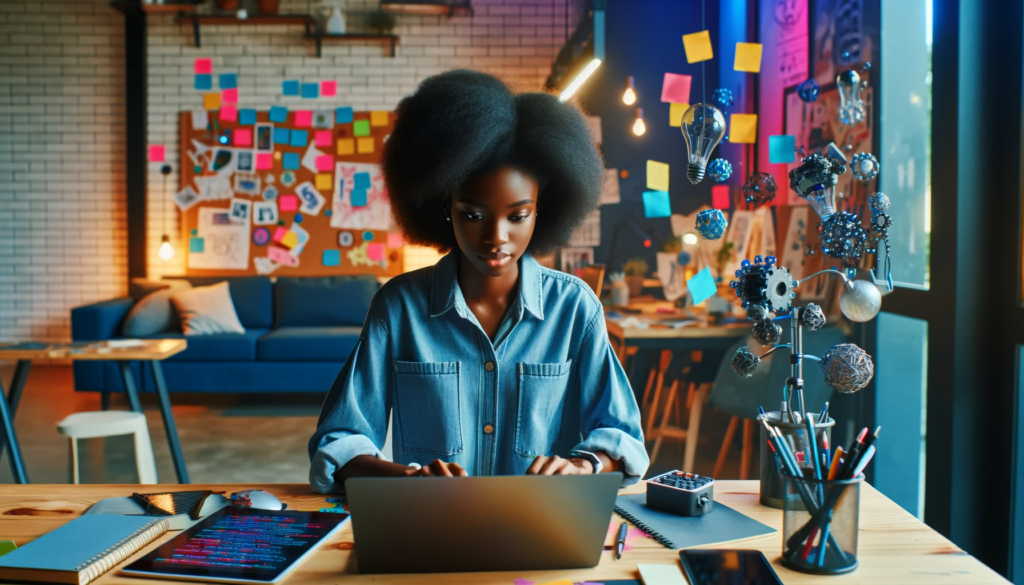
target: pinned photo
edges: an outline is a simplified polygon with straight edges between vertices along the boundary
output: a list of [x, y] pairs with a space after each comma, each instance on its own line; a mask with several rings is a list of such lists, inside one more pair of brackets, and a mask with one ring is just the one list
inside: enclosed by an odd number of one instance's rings
[[250, 175], [236, 174], [234, 176], [234, 192], [252, 196], [259, 196], [261, 192], [261, 181], [258, 175], [252, 174]]
[[251, 173], [255, 171], [255, 151], [249, 150], [240, 150], [236, 152], [236, 158], [235, 171], [241, 173]]
[[252, 206], [252, 201], [236, 198], [231, 200], [230, 215], [230, 219], [231, 223], [240, 224], [245, 224], [249, 223], [250, 214]]
[[256, 132], [255, 139], [256, 152], [273, 152], [273, 134], [274, 126], [271, 124], [257, 124], [255, 127]]
[[276, 225], [279, 221], [277, 202], [271, 201], [254, 202], [253, 213], [253, 223], [256, 225]]
[[233, 149], [225, 148], [216, 148], [210, 162], [210, 170], [217, 173], [224, 172], [230, 173], [234, 171], [234, 153]]
[[182, 212], [186, 211], [200, 201], [200, 196], [192, 188], [190, 184], [173, 196], [176, 204]]
[[334, 110], [315, 110], [313, 114], [312, 127], [316, 129], [332, 129], [334, 125]]

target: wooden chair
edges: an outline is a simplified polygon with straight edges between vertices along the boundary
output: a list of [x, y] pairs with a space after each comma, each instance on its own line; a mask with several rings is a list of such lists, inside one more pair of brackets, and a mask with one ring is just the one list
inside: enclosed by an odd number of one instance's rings
[[602, 290], [605, 271], [605, 266], [601, 264], [591, 264], [581, 268], [581, 278], [594, 292], [597, 297], [600, 298]]

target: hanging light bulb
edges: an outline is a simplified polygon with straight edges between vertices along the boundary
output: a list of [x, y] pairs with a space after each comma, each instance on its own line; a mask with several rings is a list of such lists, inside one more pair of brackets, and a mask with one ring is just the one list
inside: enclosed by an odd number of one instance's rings
[[646, 126], [643, 119], [643, 108], [636, 108], [636, 119], [633, 126], [632, 130], [635, 135], [639, 136], [643, 135], [646, 131]]
[[683, 243], [689, 245], [693, 245], [698, 243], [698, 238], [696, 234], [692, 232], [686, 232], [682, 237]]
[[169, 261], [174, 257], [175, 253], [174, 249], [170, 243], [169, 236], [165, 234], [162, 237], [162, 242], [158, 251], [158, 257], [164, 261]]
[[865, 107], [861, 95], [863, 87], [860, 76], [856, 71], [850, 69], [842, 72], [837, 76], [836, 82], [840, 99], [840, 105], [838, 111], [838, 118], [841, 123], [847, 125], [859, 123], [863, 121], [865, 114]]
[[791, 188], [812, 207], [823, 221], [827, 219], [836, 212], [835, 197], [835, 187], [838, 182], [838, 176], [845, 173], [847, 169], [847, 160], [844, 154], [834, 143], [829, 143], [824, 156], [816, 153], [803, 158], [801, 165], [789, 173], [790, 183]]
[[622, 96], [622, 100], [625, 105], [633, 105], [636, 101], [636, 94], [634, 88], [634, 76], [627, 76], [627, 86]]
[[709, 156], [724, 136], [725, 130], [725, 120], [721, 112], [715, 107], [705, 104], [694, 104], [682, 115], [681, 128], [689, 152], [688, 161], [687, 176], [692, 184], [697, 184], [704, 178]]

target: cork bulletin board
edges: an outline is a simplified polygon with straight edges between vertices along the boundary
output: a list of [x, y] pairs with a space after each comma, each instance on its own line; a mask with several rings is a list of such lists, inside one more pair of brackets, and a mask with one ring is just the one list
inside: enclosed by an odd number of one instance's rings
[[291, 111], [281, 106], [265, 111], [239, 109], [226, 112], [222, 109], [186, 111], [179, 114], [181, 166], [179, 193], [174, 197], [179, 208], [188, 276], [254, 275], [315, 276], [365, 274], [392, 276], [403, 272], [402, 239], [391, 219], [390, 209], [379, 166], [382, 145], [393, 129], [394, 113], [381, 111], [353, 111], [348, 108]]

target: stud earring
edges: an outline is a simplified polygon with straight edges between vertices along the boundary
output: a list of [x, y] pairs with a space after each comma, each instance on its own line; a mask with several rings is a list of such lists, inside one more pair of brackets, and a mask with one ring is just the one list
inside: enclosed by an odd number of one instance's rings
[[450, 222], [450, 216], [448, 216], [447, 218], [446, 216], [446, 221]]

